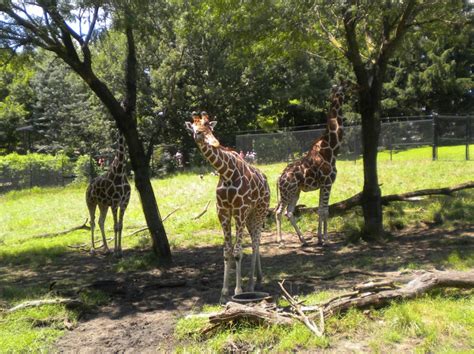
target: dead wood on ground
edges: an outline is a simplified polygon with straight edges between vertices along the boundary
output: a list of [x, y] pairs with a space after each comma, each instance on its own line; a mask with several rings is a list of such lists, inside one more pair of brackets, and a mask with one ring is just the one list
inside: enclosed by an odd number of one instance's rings
[[33, 236], [32, 238], [41, 238], [54, 237], [66, 234], [74, 231], [83, 229], [86, 230], [90, 230], [90, 226], [87, 225], [88, 219], [86, 219], [84, 223], [78, 226], [73, 227], [69, 229], [63, 231], [51, 233], [46, 233]]
[[192, 220], [196, 220], [198, 219], [206, 213], [210, 204], [211, 201], [209, 200], [206, 205], [204, 209], [199, 214], [192, 218]]
[[[263, 301], [257, 304], [253, 304], [245, 305], [233, 302], [228, 302], [222, 312], [209, 316], [209, 325], [201, 331], [201, 335], [205, 335], [213, 331], [221, 326], [224, 326], [230, 323], [243, 320], [251, 323], [271, 325], [289, 325], [293, 323], [293, 320], [287, 315], [278, 313], [276, 310], [276, 306], [274, 303], [270, 303], [266, 301]], [[194, 317], [198, 317], [195, 314]]]
[[295, 300], [287, 291], [284, 286], [284, 280], [278, 283], [282, 291], [283, 295], [287, 300], [290, 304], [295, 313], [291, 316], [304, 324], [312, 333], [319, 337], [321, 337], [324, 333], [324, 318], [322, 309], [320, 308], [317, 309], [320, 315], [320, 324], [319, 328], [314, 322], [305, 315], [301, 308], [300, 303]]
[[49, 299], [37, 300], [27, 301], [13, 307], [7, 310], [6, 309], [6, 313], [10, 313], [27, 308], [53, 304], [62, 304], [68, 306], [75, 307], [79, 307], [85, 305], [81, 300], [72, 298], [58, 298], [56, 299]]
[[[411, 299], [437, 288], [452, 288], [469, 289], [474, 288], [474, 271], [465, 272], [455, 271], [443, 271], [423, 272], [417, 271], [410, 281], [404, 285], [396, 285], [393, 280], [370, 281], [359, 284], [353, 287], [352, 291], [334, 297], [316, 306], [301, 306], [301, 302], [297, 302], [286, 290], [283, 286], [283, 282], [279, 283], [283, 295], [290, 303], [293, 314], [284, 308], [279, 308], [273, 303], [263, 302], [256, 304], [245, 305], [232, 302], [228, 303], [223, 311], [210, 314], [195, 314], [187, 317], [195, 318], [209, 317], [209, 325], [200, 332], [205, 335], [223, 326], [242, 320], [259, 324], [274, 325], [291, 325], [296, 320], [303, 322], [315, 335], [320, 336], [324, 334], [324, 320], [336, 314], [344, 312], [351, 308], [365, 309], [371, 307], [378, 308], [388, 305], [393, 301]], [[319, 318], [319, 327], [313, 322], [311, 318]]]
[[402, 300], [411, 299], [434, 289], [451, 287], [467, 289], [474, 288], [474, 271], [467, 272], [451, 271], [436, 271], [434, 272], [427, 272], [414, 278], [404, 286], [396, 288], [392, 282], [370, 282], [356, 285], [353, 292], [331, 299], [322, 305], [324, 314], [326, 318], [340, 312], [344, 312], [350, 308], [357, 308], [362, 309], [370, 307], [380, 308], [387, 305], [394, 300]]
[[[136, 230], [129, 234], [124, 237], [129, 237], [144, 231], [149, 229], [148, 226], [146, 226], [141, 228], [137, 230]], [[176, 212], [181, 209], [181, 207], [177, 207], [165, 216], [162, 220], [162, 222], [164, 222], [172, 215]]]
[[[472, 181], [449, 187], [438, 188], [430, 189], [426, 189], [398, 194], [385, 195], [381, 197], [382, 203], [383, 205], [387, 205], [392, 202], [399, 201], [420, 201], [416, 197], [439, 195], [451, 195], [455, 192], [462, 190], [474, 188], [474, 181]], [[353, 208], [362, 205], [363, 202], [362, 197], [362, 193], [359, 193], [345, 200], [329, 205], [329, 212], [330, 216], [340, 215]], [[316, 207], [308, 207], [300, 205], [296, 206], [296, 213], [316, 213], [319, 209]], [[274, 213], [274, 209], [270, 209], [268, 213]]]

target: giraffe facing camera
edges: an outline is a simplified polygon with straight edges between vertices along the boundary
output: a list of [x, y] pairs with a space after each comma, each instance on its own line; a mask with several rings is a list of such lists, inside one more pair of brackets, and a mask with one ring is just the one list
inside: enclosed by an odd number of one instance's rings
[[[224, 277], [221, 295], [221, 302], [225, 302], [229, 296], [229, 285], [231, 262], [234, 261], [236, 266], [236, 279], [235, 294], [242, 294], [241, 264], [242, 260], [242, 244], [245, 226], [251, 236], [252, 250], [251, 269], [249, 277], [248, 291], [254, 291], [255, 285], [254, 277], [256, 272], [257, 285], [261, 283], [263, 277], [262, 272], [259, 249], [261, 232], [268, 209], [270, 200], [270, 190], [265, 175], [256, 168], [248, 163], [236, 152], [221, 145], [212, 133], [217, 121], [210, 121], [209, 116], [206, 112], [192, 112], [193, 122], [186, 122], [186, 127], [192, 135], [203, 155], [220, 176], [216, 191], [217, 205], [217, 213], [224, 235]], [[232, 241], [232, 219], [235, 223], [235, 242]]]

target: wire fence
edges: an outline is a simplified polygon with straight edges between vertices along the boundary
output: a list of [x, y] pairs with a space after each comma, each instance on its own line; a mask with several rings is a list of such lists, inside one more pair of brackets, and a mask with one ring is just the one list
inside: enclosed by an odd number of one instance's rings
[[[397, 117], [387, 118], [382, 122], [379, 143], [379, 150], [385, 150], [393, 152], [415, 147], [432, 146], [432, 160], [439, 159], [438, 146], [466, 145], [464, 158], [470, 160], [469, 146], [474, 139], [474, 116], [443, 116], [435, 115], [426, 117]], [[254, 156], [259, 163], [265, 163], [291, 161], [302, 156], [309, 150], [313, 142], [325, 132], [325, 126], [317, 129], [297, 130], [285, 130], [273, 133], [257, 133], [236, 135], [236, 150]], [[356, 159], [360, 157], [362, 152], [361, 137], [361, 125], [345, 126], [339, 159]]]
[[[466, 149], [461, 158], [470, 159], [469, 148], [474, 139], [474, 116], [432, 116], [428, 117], [397, 117], [388, 119], [382, 123], [378, 149], [390, 151], [390, 158], [394, 152], [421, 146], [431, 146], [431, 157], [434, 161], [443, 156], [438, 151], [438, 147], [457, 145], [465, 145]], [[32, 159], [25, 163], [20, 163], [19, 159], [6, 163], [0, 161], [0, 194], [13, 190], [27, 189], [37, 186], [64, 186], [74, 181], [85, 182], [106, 171], [113, 156], [84, 156], [74, 159], [68, 159], [63, 156], [52, 160], [38, 159]], [[296, 130], [285, 130], [280, 132], [255, 134], [241, 134], [236, 136], [236, 144], [237, 150], [248, 154], [249, 158], [252, 162], [265, 163], [291, 161], [300, 157], [308, 151], [314, 140], [324, 133], [326, 127], [321, 127], [317, 129]], [[361, 126], [354, 126], [344, 127], [344, 134], [339, 159], [355, 159], [360, 158], [362, 150], [361, 143]], [[158, 157], [152, 160], [151, 167], [152, 176], [160, 176], [178, 169], [175, 159], [172, 154], [158, 150]]]

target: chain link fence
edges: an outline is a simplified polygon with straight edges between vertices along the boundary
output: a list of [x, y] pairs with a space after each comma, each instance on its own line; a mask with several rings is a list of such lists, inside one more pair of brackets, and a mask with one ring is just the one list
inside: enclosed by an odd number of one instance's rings
[[[436, 116], [425, 117], [399, 117], [385, 118], [382, 123], [379, 144], [379, 150], [398, 151], [416, 147], [431, 146], [433, 150], [432, 159], [438, 159], [437, 147], [441, 146], [466, 145], [465, 159], [470, 159], [469, 152], [469, 145], [474, 139], [474, 116]], [[310, 148], [314, 140], [322, 135], [325, 131], [325, 125], [317, 129], [299, 130], [286, 130], [274, 133], [265, 133], [243, 134], [236, 136], [236, 149], [244, 153], [253, 152], [259, 163], [265, 163], [291, 161], [304, 155]], [[360, 157], [362, 152], [361, 139], [361, 126], [344, 126], [344, 134], [339, 159], [356, 159]]]

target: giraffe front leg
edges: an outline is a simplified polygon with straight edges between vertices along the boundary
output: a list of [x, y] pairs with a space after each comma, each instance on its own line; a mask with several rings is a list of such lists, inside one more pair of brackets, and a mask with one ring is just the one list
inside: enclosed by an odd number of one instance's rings
[[247, 219], [247, 228], [251, 237], [252, 249], [251, 268], [249, 276], [249, 283], [247, 289], [247, 291], [253, 292], [255, 287], [255, 273], [257, 270], [257, 281], [260, 279], [261, 282], [261, 268], [259, 271], [260, 263], [259, 254], [260, 232], [259, 228], [260, 223], [253, 212]]
[[[242, 244], [244, 229], [243, 219], [245, 218], [242, 212], [240, 215], [236, 215], [236, 239], [233, 251], [233, 255], [235, 260], [236, 268], [235, 273], [236, 271], [236, 280], [235, 293], [236, 295], [242, 293], [242, 274], [241, 270], [242, 260]], [[252, 276], [253, 278], [253, 273]]]
[[283, 246], [284, 243], [282, 237], [281, 225], [282, 215], [285, 206], [281, 201], [277, 206], [275, 214], [277, 229], [278, 243], [279, 241], [280, 246]]
[[233, 251], [232, 239], [231, 232], [231, 220], [230, 213], [226, 210], [218, 208], [218, 215], [224, 235], [224, 270], [223, 285], [221, 293], [220, 303], [225, 304], [229, 298], [229, 283], [231, 266]]

